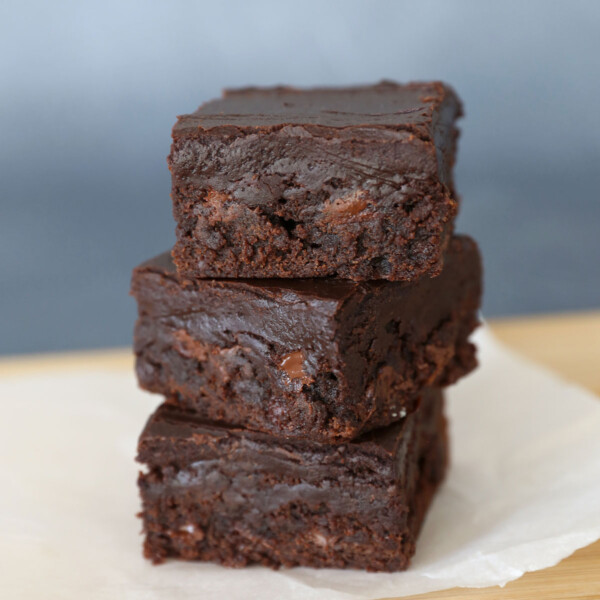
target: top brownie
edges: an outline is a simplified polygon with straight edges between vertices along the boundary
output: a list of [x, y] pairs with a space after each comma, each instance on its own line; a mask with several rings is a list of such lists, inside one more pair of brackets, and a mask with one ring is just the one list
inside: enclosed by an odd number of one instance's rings
[[452, 90], [440, 82], [400, 85], [387, 81], [373, 86], [303, 90], [281, 87], [267, 89], [253, 88], [225, 92], [222, 99], [209, 102], [190, 115], [180, 116], [173, 130], [173, 142], [168, 160], [173, 179], [172, 194], [178, 239], [172, 255], [182, 278], [224, 277], [299, 278], [329, 276], [357, 280], [411, 280], [424, 274], [435, 275], [441, 271], [443, 253], [452, 230], [457, 207], [452, 178], [458, 132], [454, 123], [461, 114], [460, 101]]

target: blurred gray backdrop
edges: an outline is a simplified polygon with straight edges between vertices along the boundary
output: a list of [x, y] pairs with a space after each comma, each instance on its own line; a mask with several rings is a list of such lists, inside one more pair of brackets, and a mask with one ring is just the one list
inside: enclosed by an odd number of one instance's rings
[[439, 79], [452, 83], [466, 105], [456, 179], [463, 201], [458, 228], [475, 236], [483, 248], [486, 270], [485, 315], [490, 316], [600, 307], [600, 1], [324, 1], [249, 0], [208, 2], [138, 0], [53, 2], [21, 0], [0, 5], [0, 354], [129, 344], [136, 307], [127, 292], [131, 267], [171, 246], [174, 236], [166, 159], [175, 115], [188, 112], [226, 87], [287, 83], [299, 86], [359, 83], [389, 78], [401, 81]]

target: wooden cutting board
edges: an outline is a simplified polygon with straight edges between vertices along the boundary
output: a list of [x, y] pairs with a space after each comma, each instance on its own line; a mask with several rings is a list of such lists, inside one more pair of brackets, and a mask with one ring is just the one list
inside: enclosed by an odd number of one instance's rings
[[[600, 395], [600, 311], [577, 314], [522, 318], [492, 321], [490, 325], [500, 340], [521, 353], [549, 367], [563, 376], [584, 386]], [[423, 600], [573, 600], [600, 600], [600, 541], [578, 551], [555, 567], [527, 574], [503, 588], [468, 589], [458, 588], [403, 598]], [[129, 350], [91, 351], [63, 354], [53, 354], [24, 357], [8, 357], [0, 360], [0, 376], [19, 373], [38, 372], [42, 370], [63, 370], [103, 368], [133, 369], [133, 358]]]

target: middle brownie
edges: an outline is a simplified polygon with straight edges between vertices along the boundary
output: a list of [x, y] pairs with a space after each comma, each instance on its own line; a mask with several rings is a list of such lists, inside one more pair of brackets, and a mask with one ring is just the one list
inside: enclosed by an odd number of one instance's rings
[[168, 396], [166, 400], [195, 411], [201, 418], [290, 437], [308, 436], [321, 441], [351, 439], [365, 431], [392, 423], [414, 409], [419, 392], [426, 386], [448, 386], [476, 366], [475, 349], [467, 338], [478, 323], [477, 313], [481, 294], [481, 264], [476, 244], [466, 236], [454, 236], [447, 250], [442, 273], [434, 279], [424, 278], [412, 283], [390, 282], [357, 283], [332, 279], [284, 280], [215, 280], [179, 281], [168, 252], [134, 269], [131, 291], [137, 300], [139, 313], [134, 344], [138, 379], [142, 388]]

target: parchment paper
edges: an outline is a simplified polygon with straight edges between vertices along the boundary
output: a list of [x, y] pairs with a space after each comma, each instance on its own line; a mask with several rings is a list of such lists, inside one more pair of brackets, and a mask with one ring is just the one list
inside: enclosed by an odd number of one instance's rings
[[452, 467], [426, 521], [411, 568], [404, 573], [378, 574], [350, 571], [298, 569], [274, 571], [259, 567], [231, 570], [208, 564], [172, 562], [156, 567], [142, 559], [138, 496], [135, 483], [138, 467], [134, 462], [136, 438], [159, 398], [137, 391], [133, 375], [99, 370], [61, 372], [0, 380], [2, 415], [0, 422], [0, 596], [9, 599], [81, 600], [244, 599], [369, 599], [406, 595], [452, 587], [501, 585], [529, 571], [548, 567], [600, 537], [600, 401], [590, 393], [565, 382], [500, 347], [484, 329], [476, 337], [480, 347], [481, 369], [448, 391], [452, 441]]

